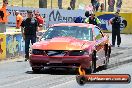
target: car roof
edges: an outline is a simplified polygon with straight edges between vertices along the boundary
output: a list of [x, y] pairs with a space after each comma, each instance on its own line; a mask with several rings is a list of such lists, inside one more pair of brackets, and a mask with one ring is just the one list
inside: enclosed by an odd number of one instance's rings
[[57, 23], [59, 24], [55, 24], [51, 25], [51, 27], [62, 26], [74, 26], [81, 27], [94, 28], [96, 25], [85, 23]]

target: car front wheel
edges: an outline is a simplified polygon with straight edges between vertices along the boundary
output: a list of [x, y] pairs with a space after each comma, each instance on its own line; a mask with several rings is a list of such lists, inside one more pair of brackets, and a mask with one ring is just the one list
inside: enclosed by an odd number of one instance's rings
[[90, 68], [88, 69], [87, 70], [88, 73], [92, 73], [96, 72], [96, 55], [95, 51], [92, 55], [92, 59]]
[[95, 63], [91, 62], [91, 65], [89, 69], [89, 73], [94, 73], [95, 71], [94, 64]]
[[33, 74], [34, 73], [39, 73], [41, 70], [41, 68], [36, 68], [32, 67]]
[[103, 67], [105, 68], [103, 69], [107, 69], [108, 67], [109, 60], [111, 52], [111, 47], [107, 46], [107, 50], [104, 52], [106, 52], [105, 59], [106, 57], [105, 62], [105, 63]]
[[109, 58], [110, 57], [106, 56], [105, 65], [103, 66], [105, 70], [106, 69], [108, 68]]

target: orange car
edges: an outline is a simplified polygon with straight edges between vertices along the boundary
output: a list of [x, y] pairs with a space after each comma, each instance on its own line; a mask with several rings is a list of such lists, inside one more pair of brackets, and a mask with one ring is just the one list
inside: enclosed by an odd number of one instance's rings
[[96, 26], [91, 24], [79, 23], [58, 23], [60, 24], [55, 24], [48, 29], [43, 35], [41, 41], [37, 42], [32, 45], [32, 53], [30, 56], [30, 64], [32, 68], [33, 72], [39, 72], [43, 67], [64, 68], [75, 68], [80, 66], [88, 71], [92, 72], [96, 70], [96, 68], [103, 65], [105, 67], [107, 67], [108, 64], [111, 51], [111, 49], [109, 41], [109, 36], [101, 31], [99, 27]]

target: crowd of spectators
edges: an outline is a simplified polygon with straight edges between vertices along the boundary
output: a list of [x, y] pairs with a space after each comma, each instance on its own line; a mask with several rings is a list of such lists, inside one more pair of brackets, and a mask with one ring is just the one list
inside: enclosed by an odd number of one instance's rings
[[[106, 10], [105, 7], [107, 7], [106, 4], [107, 6], [108, 4], [108, 10], [110, 12], [114, 12], [114, 7], [116, 3], [116, 11], [120, 12], [120, 11], [122, 4], [122, 0], [108, 0], [108, 3], [105, 4], [105, 0], [91, 0], [91, 3], [88, 3], [90, 4], [85, 7], [86, 11], [87, 10], [91, 9], [90, 10], [98, 12], [98, 11], [101, 12], [105, 11]], [[70, 6], [66, 9], [70, 10], [74, 10], [76, 5], [76, 0], [70, 0]], [[62, 0], [58, 0], [58, 8], [60, 9], [64, 8], [62, 6]]]

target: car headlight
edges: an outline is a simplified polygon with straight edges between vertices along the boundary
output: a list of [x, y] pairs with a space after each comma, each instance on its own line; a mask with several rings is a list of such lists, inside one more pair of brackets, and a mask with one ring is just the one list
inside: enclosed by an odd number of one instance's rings
[[32, 50], [32, 54], [37, 55], [43, 55], [44, 54], [44, 50], [34, 49]]
[[79, 56], [88, 55], [88, 52], [84, 50], [73, 50], [75, 51], [70, 51], [69, 54], [69, 56]]

